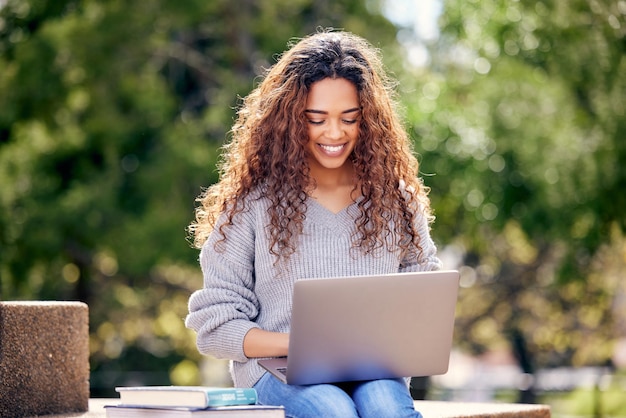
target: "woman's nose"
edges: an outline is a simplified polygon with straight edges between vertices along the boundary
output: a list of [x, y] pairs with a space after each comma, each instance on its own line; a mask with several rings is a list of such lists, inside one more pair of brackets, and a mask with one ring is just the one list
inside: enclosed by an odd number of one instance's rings
[[339, 139], [343, 137], [343, 129], [342, 129], [340, 121], [329, 121], [328, 126], [327, 124], [328, 130], [327, 128], [326, 136], [330, 139], [335, 139], [335, 140]]

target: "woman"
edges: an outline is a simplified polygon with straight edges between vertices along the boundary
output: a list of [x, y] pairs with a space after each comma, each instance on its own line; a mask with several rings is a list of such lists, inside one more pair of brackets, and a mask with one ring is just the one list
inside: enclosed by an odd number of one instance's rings
[[432, 217], [426, 189], [418, 178], [418, 164], [396, 111], [391, 82], [385, 74], [378, 51], [360, 37], [344, 32], [321, 32], [302, 39], [285, 52], [256, 89], [244, 99], [223, 156], [220, 181], [201, 194], [195, 219], [190, 228], [196, 247], [201, 248], [200, 259], [205, 287], [191, 295], [186, 325], [197, 331], [197, 344], [201, 353], [231, 359], [231, 373], [236, 387], [256, 387], [260, 404], [284, 405], [289, 417], [417, 416], [405, 379], [384, 379], [375, 381], [303, 386], [284, 385], [257, 365], [257, 358], [287, 356], [293, 282], [307, 278], [440, 269], [440, 263], [428, 230]]

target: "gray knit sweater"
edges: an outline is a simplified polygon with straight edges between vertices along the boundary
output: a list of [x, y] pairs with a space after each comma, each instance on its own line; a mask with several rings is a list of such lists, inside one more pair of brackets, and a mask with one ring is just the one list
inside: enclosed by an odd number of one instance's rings
[[381, 250], [367, 255], [358, 250], [351, 250], [358, 208], [354, 203], [336, 215], [309, 198], [306, 215], [296, 252], [285, 263], [274, 265], [275, 258], [269, 251], [268, 216], [267, 209], [270, 203], [267, 199], [250, 200], [249, 209], [237, 215], [234, 224], [227, 228], [227, 239], [214, 247], [221, 237], [215, 230], [201, 249], [200, 260], [205, 286], [191, 295], [186, 325], [197, 332], [197, 345], [200, 353], [231, 360], [231, 373], [235, 387], [252, 387], [265, 372], [255, 360], [247, 358], [243, 351], [243, 339], [248, 331], [255, 327], [270, 331], [289, 332], [293, 285], [296, 280], [318, 277], [347, 276], [405, 271], [428, 271], [442, 268], [424, 216], [417, 216], [422, 252], [413, 254], [412, 260], [401, 260], [399, 250]]

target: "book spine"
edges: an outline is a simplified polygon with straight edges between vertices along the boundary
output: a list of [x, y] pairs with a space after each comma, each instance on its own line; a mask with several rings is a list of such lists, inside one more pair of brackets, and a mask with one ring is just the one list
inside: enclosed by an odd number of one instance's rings
[[229, 388], [222, 391], [212, 391], [207, 394], [207, 406], [230, 406], [239, 405], [256, 404], [257, 400], [257, 394], [255, 388]]

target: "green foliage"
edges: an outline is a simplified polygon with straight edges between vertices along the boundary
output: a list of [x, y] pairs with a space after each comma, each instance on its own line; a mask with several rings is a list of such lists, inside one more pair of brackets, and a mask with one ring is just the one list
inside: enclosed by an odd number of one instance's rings
[[604, 363], [617, 329], [618, 296], [626, 293], [622, 279], [625, 249], [626, 131], [626, 79], [624, 2], [577, 1], [445, 1], [440, 40], [430, 45], [432, 65], [425, 69], [410, 68], [396, 46], [396, 28], [378, 14], [379, 1], [253, 0], [149, 0], [138, 2], [79, 0], [8, 0], [0, 3], [0, 298], [82, 300], [90, 305], [93, 395], [111, 395], [113, 386], [130, 382], [194, 384], [202, 379], [193, 335], [183, 325], [188, 295], [202, 284], [195, 251], [186, 241], [185, 229], [193, 216], [194, 200], [202, 188], [216, 181], [219, 150], [228, 134], [238, 102], [290, 40], [329, 26], [351, 30], [378, 44], [400, 81], [400, 91], [437, 217], [432, 233], [444, 254], [461, 254], [463, 279], [457, 329], [457, 344], [476, 353], [505, 344], [513, 347], [524, 370], [551, 365]]
[[[555, 418], [576, 416], [581, 417], [604, 417], [622, 417], [626, 416], [626, 400], [624, 397], [623, 376], [615, 376], [614, 380], [605, 384], [601, 382], [595, 386], [578, 389], [570, 393], [555, 394], [542, 397], [542, 403], [551, 405], [551, 413]], [[622, 378], [622, 382], [618, 381]]]
[[4, 299], [78, 299], [90, 304], [92, 387], [93, 395], [111, 395], [113, 386], [124, 383], [139, 371], [133, 382], [194, 384], [200, 382], [199, 357], [192, 334], [183, 324], [189, 294], [202, 285], [196, 252], [186, 240], [186, 227], [193, 217], [194, 199], [204, 187], [215, 181], [219, 150], [229, 130], [239, 98], [253, 87], [255, 78], [274, 62], [274, 55], [284, 50], [289, 39], [313, 33], [318, 26], [346, 28], [383, 44], [393, 44], [395, 27], [359, 1], [268, 0], [254, 1], [149, 0], [138, 2], [79, 0], [72, 1], [10, 0], [0, 3], [0, 297]]
[[611, 357], [611, 341], [622, 333], [616, 325], [616, 315], [624, 315], [616, 303], [625, 290], [619, 279], [624, 266], [624, 212], [626, 151], [623, 139], [626, 135], [626, 65], [623, 21], [626, 11], [621, 3], [548, 1], [540, 2], [485, 2], [448, 0], [441, 19], [442, 37], [431, 45], [432, 71], [414, 71], [417, 82], [406, 76], [403, 82], [407, 99], [409, 115], [415, 129], [417, 148], [424, 155], [421, 168], [432, 191], [432, 201], [438, 218], [432, 233], [438, 241], [462, 254], [463, 276], [457, 338], [460, 345], [478, 353], [504, 344], [512, 347], [522, 368], [529, 373], [540, 367], [568, 364], [601, 364]]

